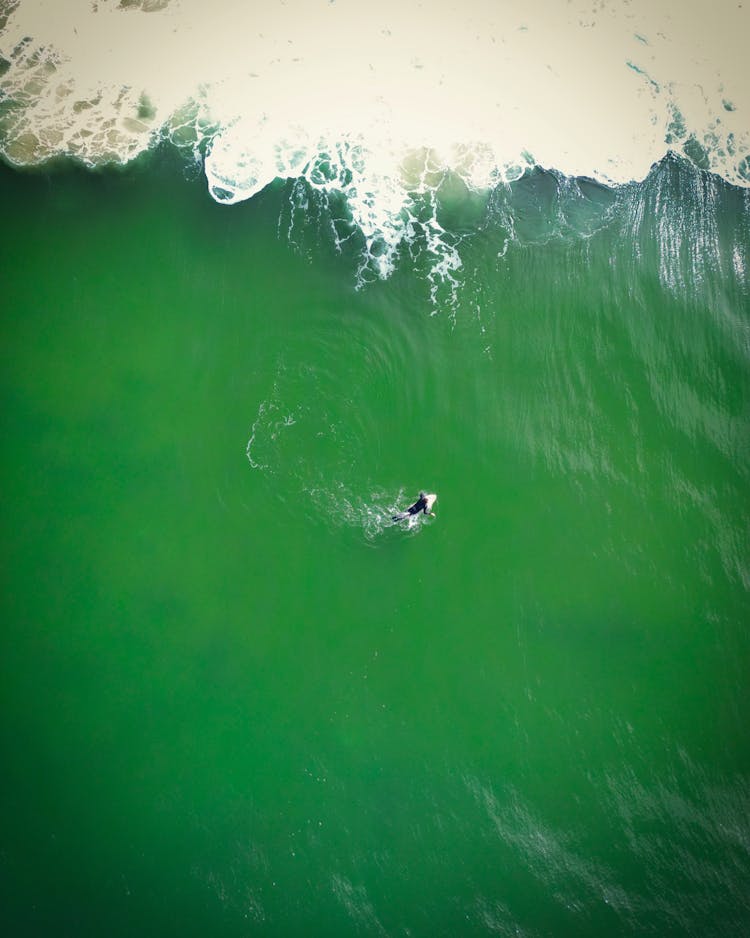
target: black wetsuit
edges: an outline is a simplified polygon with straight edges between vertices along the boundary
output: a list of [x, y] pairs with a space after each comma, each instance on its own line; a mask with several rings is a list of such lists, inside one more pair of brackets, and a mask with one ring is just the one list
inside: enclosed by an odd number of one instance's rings
[[427, 505], [427, 501], [425, 496], [420, 496], [420, 498], [412, 505], [406, 510], [409, 515], [414, 515], [422, 511], [426, 514], [428, 513]]
[[427, 500], [425, 496], [421, 495], [417, 501], [406, 510], [393, 515], [393, 521], [398, 521], [403, 520], [409, 516], [413, 516], [421, 512], [428, 514]]

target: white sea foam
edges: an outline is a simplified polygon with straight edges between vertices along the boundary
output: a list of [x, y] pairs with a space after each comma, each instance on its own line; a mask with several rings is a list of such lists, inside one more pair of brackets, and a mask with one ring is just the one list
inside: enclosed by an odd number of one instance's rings
[[614, 184], [644, 177], [652, 164], [672, 148], [737, 185], [750, 186], [750, 83], [745, 62], [750, 10], [731, 0], [639, 0], [606, 6], [598, 2], [529, 0], [446, 2], [334, 0], [119, 0], [9, 0], [10, 14], [0, 36], [0, 54], [8, 64], [0, 80], [4, 104], [0, 121], [0, 151], [11, 164], [34, 164], [63, 153], [89, 164], [131, 160], [165, 135], [202, 153], [210, 193], [227, 204], [251, 197], [276, 177], [304, 177], [314, 189], [344, 193], [353, 223], [364, 237], [364, 269], [387, 277], [400, 245], [418, 233], [433, 256], [434, 285], [452, 281], [460, 260], [429, 208], [429, 200], [449, 169], [475, 189], [518, 177], [531, 162]]

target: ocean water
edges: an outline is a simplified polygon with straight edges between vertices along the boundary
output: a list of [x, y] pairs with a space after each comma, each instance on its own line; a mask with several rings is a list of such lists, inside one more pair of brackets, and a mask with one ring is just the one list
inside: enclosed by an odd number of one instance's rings
[[[750, 934], [750, 163], [741, 6], [678, 5], [504, 5], [222, 4], [106, 2], [0, 4], [0, 311], [2, 614], [0, 666], [0, 924], [12, 936], [721, 936]], [[422, 489], [437, 492], [436, 516], [407, 527], [390, 521]]]

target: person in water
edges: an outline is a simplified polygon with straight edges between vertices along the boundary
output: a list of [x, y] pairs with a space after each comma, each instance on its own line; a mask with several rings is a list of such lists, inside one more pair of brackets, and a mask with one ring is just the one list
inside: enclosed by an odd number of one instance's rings
[[437, 499], [436, 494], [430, 493], [420, 492], [417, 501], [404, 511], [399, 512], [393, 516], [393, 522], [404, 520], [410, 517], [415, 516], [421, 512], [434, 518], [435, 514], [432, 509]]

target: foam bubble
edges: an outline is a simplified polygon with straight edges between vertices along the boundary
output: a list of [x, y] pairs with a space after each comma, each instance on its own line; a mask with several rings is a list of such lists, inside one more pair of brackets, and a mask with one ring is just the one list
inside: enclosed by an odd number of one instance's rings
[[364, 241], [362, 275], [389, 276], [401, 245], [418, 235], [433, 258], [433, 301], [441, 287], [455, 285], [460, 259], [439, 225], [429, 199], [449, 173], [474, 191], [516, 178], [532, 163], [614, 185], [641, 178], [670, 148], [735, 184], [750, 187], [750, 92], [746, 78], [744, 42], [750, 19], [742, 4], [718, 0], [707, 11], [702, 0], [671, 0], [657, 5], [643, 0], [609, 6], [578, 0], [561, 6], [535, 0], [436, 2], [331, 3], [326, 0], [270, 0], [249, 4], [233, 0], [65, 0], [22, 0], [11, 9], [0, 39], [0, 153], [13, 164], [37, 164], [62, 153], [91, 165], [111, 161], [128, 162], [165, 136], [203, 156], [210, 195], [227, 204], [250, 198], [276, 177], [302, 177], [319, 192], [342, 192]]

